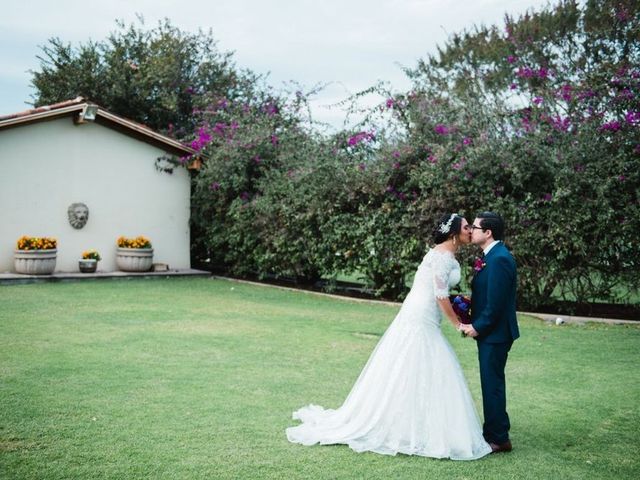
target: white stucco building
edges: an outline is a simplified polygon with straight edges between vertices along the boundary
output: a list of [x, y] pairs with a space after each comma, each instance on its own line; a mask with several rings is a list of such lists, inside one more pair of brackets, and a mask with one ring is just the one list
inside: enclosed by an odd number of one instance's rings
[[[83, 251], [92, 248], [98, 250], [102, 257], [97, 269], [104, 271], [115, 271], [116, 239], [120, 236], [134, 237], [142, 234], [151, 240], [154, 250], [154, 262], [168, 264], [171, 269], [190, 269], [190, 174], [183, 168], [177, 168], [170, 174], [156, 170], [156, 159], [167, 154], [181, 156], [193, 153], [189, 148], [144, 126], [117, 116], [78, 97], [74, 100], [10, 115], [0, 116], [0, 272], [14, 272], [13, 255], [17, 239], [23, 235], [55, 237], [58, 241], [56, 272], [78, 272], [78, 260]], [[67, 216], [67, 207], [76, 202], [87, 204], [90, 218], [82, 229], [72, 228]]]

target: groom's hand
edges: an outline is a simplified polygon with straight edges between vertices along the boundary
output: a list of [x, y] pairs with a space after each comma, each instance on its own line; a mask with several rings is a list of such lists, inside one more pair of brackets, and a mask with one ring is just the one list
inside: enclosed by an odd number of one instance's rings
[[474, 338], [478, 336], [479, 335], [477, 331], [475, 330], [471, 324], [466, 324], [468, 325], [463, 325], [462, 328], [464, 332], [466, 335]]

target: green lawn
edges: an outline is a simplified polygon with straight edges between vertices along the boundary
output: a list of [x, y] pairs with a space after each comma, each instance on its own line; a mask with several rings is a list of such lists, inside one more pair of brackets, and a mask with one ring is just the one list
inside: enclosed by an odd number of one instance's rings
[[[293, 410], [311, 402], [335, 408], [342, 402], [379, 337], [393, 318], [398, 307], [369, 304], [210, 279], [153, 279], [0, 286], [0, 477], [4, 479], [148, 479], [276, 478], [347, 479], [436, 478], [535, 479], [640, 478], [640, 415], [640, 326], [552, 326], [531, 318], [520, 318], [522, 337], [513, 347], [507, 371], [514, 451], [467, 463], [417, 457], [356, 454], [345, 446], [305, 447], [288, 443], [284, 434]], [[480, 399], [474, 341], [463, 339], [447, 325], [443, 327], [460, 359], [478, 404]]]

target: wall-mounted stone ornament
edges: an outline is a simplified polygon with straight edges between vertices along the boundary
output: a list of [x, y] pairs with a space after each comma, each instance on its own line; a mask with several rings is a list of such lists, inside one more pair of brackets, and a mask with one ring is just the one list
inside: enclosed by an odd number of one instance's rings
[[72, 203], [68, 208], [68, 216], [69, 222], [72, 227], [76, 229], [82, 229], [86, 224], [88, 220], [89, 216], [89, 210], [86, 204], [82, 203]]

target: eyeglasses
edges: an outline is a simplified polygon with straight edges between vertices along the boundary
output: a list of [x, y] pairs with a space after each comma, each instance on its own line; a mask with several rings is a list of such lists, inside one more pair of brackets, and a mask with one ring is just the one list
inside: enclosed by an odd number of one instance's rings
[[476, 229], [483, 230], [483, 231], [486, 230], [482, 228], [482, 227], [474, 225], [470, 225], [469, 228], [472, 231]]

